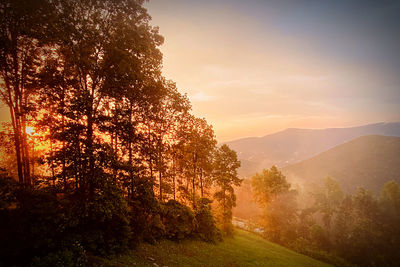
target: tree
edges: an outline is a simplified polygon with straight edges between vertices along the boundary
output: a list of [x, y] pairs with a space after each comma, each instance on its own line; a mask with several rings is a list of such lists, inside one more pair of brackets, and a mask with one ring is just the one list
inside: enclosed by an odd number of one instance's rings
[[254, 190], [254, 194], [255, 198], [261, 205], [265, 206], [270, 202], [278, 195], [282, 193], [288, 192], [290, 188], [290, 184], [286, 181], [286, 177], [278, 170], [276, 166], [272, 166], [269, 170], [265, 170], [265, 168], [261, 174], [257, 174], [252, 177], [252, 186]]
[[235, 151], [230, 149], [228, 145], [224, 144], [219, 148], [215, 152], [215, 156], [213, 172], [213, 181], [217, 186], [217, 190], [214, 194], [214, 198], [218, 201], [219, 205], [219, 212], [218, 217], [223, 231], [227, 234], [232, 234], [233, 229], [232, 224], [232, 208], [236, 206], [236, 197], [234, 193], [234, 186], [239, 186], [243, 180], [238, 177], [237, 170], [240, 166], [240, 162], [237, 158], [237, 155]]
[[183, 95], [178, 92], [175, 84], [170, 81], [164, 81], [164, 88], [166, 93], [158, 105], [153, 108], [147, 123], [148, 127], [148, 134], [150, 134], [153, 142], [147, 143], [151, 148], [146, 150], [147, 157], [154, 162], [157, 173], [158, 171], [159, 189], [159, 198], [162, 202], [164, 193], [170, 194], [171, 192], [175, 195], [175, 185], [173, 181], [173, 190], [169, 187], [170, 181], [167, 179], [172, 177], [175, 182], [174, 172], [176, 156], [176, 151], [174, 148], [179, 141], [178, 132], [180, 127], [191, 108], [191, 106], [186, 96]]
[[37, 73], [41, 64], [40, 60], [42, 49], [46, 44], [46, 40], [44, 32], [51, 19], [53, 8], [51, 1], [41, 0], [30, 1], [24, 0], [11, 1], [3, 0], [0, 3], [0, 92], [1, 100], [7, 105], [9, 109], [13, 133], [13, 140], [17, 165], [18, 177], [19, 182], [27, 186], [31, 184], [30, 162], [27, 138], [26, 128], [28, 124], [29, 116], [35, 108], [34, 96], [38, 87]]
[[282, 243], [286, 243], [293, 240], [295, 237], [295, 225], [297, 212], [296, 191], [290, 189], [290, 185], [287, 181], [285, 176], [278, 170], [276, 166], [272, 166], [269, 170], [263, 170], [263, 172], [252, 177], [252, 186], [254, 190], [254, 196], [256, 200], [263, 208], [262, 223], [264, 227], [265, 235], [270, 239], [276, 242]]
[[60, 170], [59, 175], [76, 181], [76, 188], [85, 193], [93, 194], [96, 187], [101, 185], [104, 180], [117, 181], [116, 176], [133, 178], [135, 170], [134, 163], [134, 156], [139, 149], [134, 147], [140, 137], [140, 119], [147, 118], [145, 114], [151, 112], [151, 107], [157, 106], [165, 94], [161, 79], [161, 54], [157, 47], [164, 41], [157, 31], [148, 24], [150, 17], [142, 6], [143, 1], [73, 1], [65, 0], [57, 7], [58, 19], [53, 28], [56, 41], [53, 60], [48, 62], [43, 74], [44, 89], [42, 94], [47, 103], [46, 107], [52, 109], [54, 116], [43, 123], [50, 129], [50, 137], [55, 144], [54, 155], [48, 159]]
[[354, 223], [350, 240], [350, 246], [346, 249], [351, 252], [349, 253], [350, 259], [354, 262], [360, 265], [366, 265], [379, 260], [377, 256], [382, 254], [382, 243], [387, 241], [380, 239], [381, 231], [379, 223], [380, 212], [377, 200], [371, 192], [362, 188], [358, 188], [357, 192], [352, 196]]
[[336, 215], [344, 197], [343, 191], [341, 189], [337, 181], [327, 176], [324, 181], [324, 187], [320, 191], [313, 194], [314, 200], [315, 200], [314, 207], [318, 211], [323, 215], [322, 219], [325, 227], [329, 234], [331, 227], [332, 218]]
[[[182, 170], [183, 174], [186, 178], [186, 186], [181, 186], [182, 195], [191, 201], [194, 210], [196, 207], [196, 188], [200, 187], [202, 197], [204, 195], [205, 181], [205, 177], [210, 177], [207, 172], [211, 169], [209, 167], [212, 160], [212, 154], [216, 145], [215, 135], [211, 125], [209, 125], [205, 119], [197, 118], [190, 114], [186, 119], [186, 123], [180, 130], [178, 134], [181, 145], [180, 150], [181, 148], [182, 156], [180, 162], [180, 167]], [[191, 184], [191, 192], [189, 191]]]
[[379, 200], [379, 205], [381, 213], [381, 218], [380, 218], [383, 236], [384, 237], [381, 238], [385, 240], [384, 244], [385, 244], [382, 248], [386, 255], [387, 265], [394, 265], [400, 261], [400, 256], [396, 248], [400, 247], [400, 185], [394, 181], [390, 181], [385, 184], [380, 193]]
[[349, 246], [351, 248], [353, 231], [355, 226], [355, 218], [352, 196], [346, 196], [343, 200], [339, 207], [337, 215], [334, 221], [333, 229], [334, 237], [333, 241], [334, 243], [335, 249], [338, 253], [348, 259], [350, 255]]

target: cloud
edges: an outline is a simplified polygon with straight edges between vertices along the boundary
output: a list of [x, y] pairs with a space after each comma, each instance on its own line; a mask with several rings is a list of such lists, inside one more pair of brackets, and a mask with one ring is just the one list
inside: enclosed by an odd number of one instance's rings
[[214, 96], [208, 95], [202, 91], [198, 91], [198, 92], [189, 96], [190, 99], [195, 102], [207, 102], [215, 100], [217, 98]]

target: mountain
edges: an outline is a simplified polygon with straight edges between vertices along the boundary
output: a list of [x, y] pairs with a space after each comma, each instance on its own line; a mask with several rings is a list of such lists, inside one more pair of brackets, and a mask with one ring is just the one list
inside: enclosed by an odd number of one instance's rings
[[298, 184], [306, 186], [320, 183], [327, 175], [338, 181], [344, 191], [349, 192], [354, 192], [359, 185], [374, 192], [378, 192], [387, 181], [394, 180], [400, 183], [400, 137], [384, 136], [371, 135], [360, 137], [340, 145], [311, 158], [303, 161], [283, 168], [282, 171], [292, 183]]
[[272, 165], [276, 165], [281, 167], [296, 163], [316, 155], [329, 149], [358, 137], [368, 135], [400, 136], [400, 122], [392, 123], [378, 123], [355, 127], [343, 128], [311, 129], [302, 129], [292, 128], [262, 137], [253, 137], [240, 139], [232, 141], [226, 143], [238, 153], [238, 157], [242, 162], [242, 166], [239, 171], [240, 176], [250, 176], [264, 168], [268, 168]]

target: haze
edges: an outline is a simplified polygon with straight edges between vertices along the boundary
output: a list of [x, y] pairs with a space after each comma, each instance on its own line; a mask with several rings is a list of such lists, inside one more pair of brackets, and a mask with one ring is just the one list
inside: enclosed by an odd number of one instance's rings
[[160, 32], [166, 39], [161, 49], [164, 55], [164, 75], [176, 82], [181, 92], [187, 93], [193, 105], [194, 114], [205, 117], [214, 127], [219, 142], [247, 136], [260, 136], [289, 127], [310, 128], [344, 127], [382, 121], [400, 121], [399, 103], [400, 57], [397, 50], [400, 46], [399, 19], [400, 3], [395, 1], [285, 1], [217, 1], [153, 0], [146, 4], [152, 19], [152, 24], [160, 26]]

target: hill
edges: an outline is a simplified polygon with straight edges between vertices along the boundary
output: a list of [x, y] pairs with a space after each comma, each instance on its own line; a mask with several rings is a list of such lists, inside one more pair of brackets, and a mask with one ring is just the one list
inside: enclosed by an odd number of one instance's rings
[[305, 185], [310, 185], [314, 183], [319, 183], [324, 177], [330, 176], [337, 180], [343, 189], [348, 192], [353, 192], [358, 186], [362, 186], [377, 193], [387, 181], [392, 180], [400, 182], [400, 137], [378, 136], [374, 135], [360, 137], [345, 143], [304, 161], [283, 168], [282, 172], [288, 177], [289, 181]]
[[96, 266], [173, 266], [329, 266], [329, 265], [265, 240], [253, 234], [241, 230], [237, 230], [234, 238], [226, 238], [224, 241], [217, 244], [212, 244], [194, 240], [187, 240], [180, 242], [176, 242], [164, 240], [155, 245], [146, 244], [142, 244], [134, 251], [126, 255], [95, 263]]
[[292, 128], [262, 137], [254, 137], [235, 140], [226, 143], [238, 153], [238, 157], [242, 162], [242, 166], [239, 170], [240, 176], [250, 176], [264, 168], [268, 168], [272, 165], [276, 165], [281, 167], [293, 164], [309, 158], [329, 149], [358, 137], [368, 135], [400, 136], [400, 121], [393, 123], [379, 123], [355, 127], [343, 128], [311, 129], [300, 129]]

